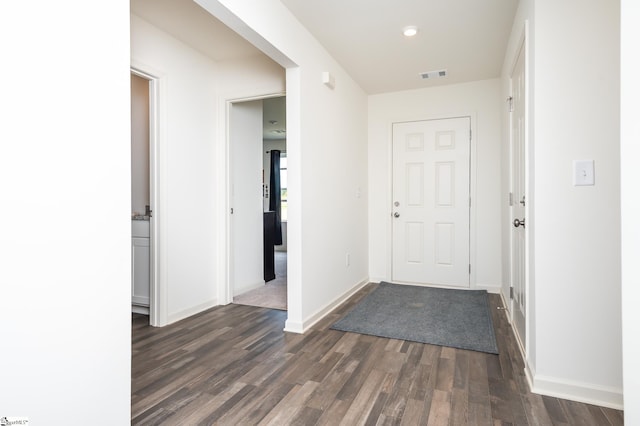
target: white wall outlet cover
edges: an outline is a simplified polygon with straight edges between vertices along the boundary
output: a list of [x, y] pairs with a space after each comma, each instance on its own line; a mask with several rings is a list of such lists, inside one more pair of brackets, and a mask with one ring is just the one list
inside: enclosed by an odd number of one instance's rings
[[594, 160], [573, 160], [573, 186], [590, 186], [595, 184], [594, 165]]

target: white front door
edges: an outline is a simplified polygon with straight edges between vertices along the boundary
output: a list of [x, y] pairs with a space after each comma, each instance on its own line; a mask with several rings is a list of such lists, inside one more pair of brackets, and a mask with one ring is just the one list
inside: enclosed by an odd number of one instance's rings
[[526, 201], [525, 194], [525, 83], [524, 46], [520, 52], [511, 76], [512, 103], [511, 122], [512, 146], [512, 210], [511, 221], [513, 225], [512, 232], [512, 269], [511, 273], [512, 279], [512, 317], [516, 333], [524, 348], [526, 334], [525, 319], [526, 321], [525, 290], [526, 255], [525, 210]]
[[392, 280], [398, 282], [463, 287], [469, 287], [470, 279], [470, 240], [470, 149], [471, 137], [469, 117], [398, 123], [393, 123], [393, 173]]

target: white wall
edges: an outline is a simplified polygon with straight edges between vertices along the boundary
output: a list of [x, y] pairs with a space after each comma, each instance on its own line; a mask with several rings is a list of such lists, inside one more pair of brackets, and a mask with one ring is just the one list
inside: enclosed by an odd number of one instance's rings
[[140, 215], [145, 213], [145, 206], [150, 205], [149, 166], [149, 81], [132, 73], [131, 78], [131, 178], [132, 182], [131, 187], [131, 210], [132, 214]]
[[[289, 210], [288, 235], [289, 260], [288, 267], [288, 330], [301, 331], [330, 309], [335, 302], [367, 280], [367, 228], [366, 95], [278, 0], [242, 2], [231, 0], [198, 0], [199, 4], [266, 51], [283, 66], [287, 66], [287, 150], [289, 166]], [[321, 84], [322, 71], [330, 71], [335, 75], [336, 86], [333, 91]], [[348, 253], [351, 257], [350, 266], [346, 266], [345, 258]]]
[[[619, 38], [619, 2], [592, 0], [554, 1], [536, 1], [535, 168], [535, 208], [536, 309], [539, 313], [536, 322], [536, 387], [562, 390], [580, 382], [576, 390], [592, 391], [606, 403], [620, 403], [622, 395], [620, 288], [620, 245]], [[572, 187], [572, 160], [595, 159], [595, 187]]]
[[[166, 306], [165, 322], [172, 322], [217, 304], [219, 288], [227, 283], [225, 259], [220, 258], [220, 244], [226, 244], [227, 215], [224, 191], [220, 191], [219, 185], [226, 185], [226, 134], [224, 130], [225, 99], [255, 96], [264, 93], [278, 93], [284, 90], [283, 69], [263, 56], [217, 63], [133, 14], [131, 20], [131, 65], [160, 78], [159, 204], [156, 208], [159, 248], [158, 258], [162, 305]], [[222, 217], [219, 211], [222, 205], [225, 210]]]
[[211, 259], [215, 259], [216, 253], [214, 241], [215, 195], [215, 177], [212, 163], [214, 156], [216, 105], [216, 66], [214, 62], [133, 14], [131, 20], [131, 57], [132, 65], [160, 78], [160, 126], [158, 147], [160, 195], [154, 211], [159, 230], [157, 237], [159, 247], [158, 260], [160, 271], [159, 280], [166, 296], [166, 320], [171, 322], [216, 304], [214, 269]]
[[[95, 9], [76, 1], [37, 1], [33, 2], [3, 2], [0, 6], [0, 37], [3, 41], [3, 61], [7, 66], [0, 67], [0, 81], [5, 82], [0, 99], [0, 178], [2, 182], [0, 217], [0, 288], [1, 312], [0, 340], [3, 345], [1, 359], [0, 416], [27, 416], [32, 424], [107, 425], [130, 423], [130, 341], [131, 319], [130, 197], [129, 6], [127, 1], [108, 2]], [[82, 19], [77, 17], [78, 6], [82, 8]]]
[[218, 75], [216, 77], [216, 86], [219, 99], [238, 99], [277, 94], [284, 94], [286, 88], [285, 79], [285, 71], [280, 65], [263, 55], [258, 55], [251, 57], [217, 62]]
[[[616, 407], [622, 404], [620, 265], [620, 252], [619, 13], [619, 3], [594, 0], [557, 2], [550, 0], [536, 0], [534, 9], [531, 2], [522, 3], [513, 32], [523, 19], [532, 19], [530, 72], [531, 86], [530, 100], [531, 114], [529, 167], [536, 172], [531, 174], [528, 222], [532, 263], [529, 278], [530, 321], [528, 357], [535, 392]], [[572, 182], [572, 160], [595, 159], [596, 185], [588, 187], [573, 187]], [[513, 52], [513, 34], [505, 65]]]
[[621, 101], [622, 127], [621, 131], [622, 231], [622, 291], [624, 378], [625, 423], [631, 425], [640, 424], [640, 407], [637, 403], [640, 399], [640, 339], [640, 311], [637, 306], [640, 299], [640, 271], [636, 265], [640, 256], [640, 200], [638, 196], [639, 179], [636, 162], [640, 155], [640, 119], [640, 109], [637, 101], [640, 96], [640, 85], [637, 77], [640, 73], [640, 61], [637, 54], [637, 42], [640, 38], [640, 3], [634, 0], [622, 0], [621, 5], [621, 62]]
[[503, 105], [500, 96], [500, 81], [495, 79], [470, 83], [444, 86], [376, 95], [369, 97], [369, 206], [369, 250], [370, 262], [369, 275], [374, 280], [390, 280], [391, 244], [391, 125], [395, 122], [468, 115], [472, 117], [473, 142], [476, 155], [476, 193], [473, 201], [475, 238], [475, 245], [470, 249], [477, 254], [472, 266], [472, 285], [497, 291], [501, 284], [500, 173], [500, 148], [501, 144], [500, 121], [500, 109]]

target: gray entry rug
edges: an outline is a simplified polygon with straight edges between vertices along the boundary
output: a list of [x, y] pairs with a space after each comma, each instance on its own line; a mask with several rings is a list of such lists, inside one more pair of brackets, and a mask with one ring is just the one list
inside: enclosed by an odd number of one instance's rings
[[375, 290], [357, 303], [355, 307], [331, 327], [332, 329], [390, 338], [497, 354], [498, 350], [488, 302], [488, 293], [484, 290], [458, 290], [394, 284], [381, 282]]

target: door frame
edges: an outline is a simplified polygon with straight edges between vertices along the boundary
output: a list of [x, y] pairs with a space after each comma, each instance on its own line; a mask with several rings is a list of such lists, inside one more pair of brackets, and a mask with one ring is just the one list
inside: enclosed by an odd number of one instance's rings
[[494, 290], [491, 288], [477, 285], [476, 280], [476, 251], [477, 183], [476, 175], [477, 167], [477, 145], [476, 141], [477, 129], [477, 116], [475, 112], [470, 112], [462, 111], [458, 114], [432, 114], [415, 117], [394, 119], [388, 123], [388, 133], [389, 137], [388, 152], [388, 184], [387, 207], [388, 214], [387, 229], [388, 260], [387, 263], [388, 279], [392, 280], [393, 260], [393, 178], [394, 174], [393, 165], [393, 125], [401, 123], [420, 121], [429, 121], [446, 119], [465, 118], [470, 118], [470, 123], [471, 136], [470, 143], [470, 158], [469, 191], [471, 199], [471, 205], [469, 209], [469, 261], [471, 265], [471, 271], [469, 275], [469, 285], [468, 289], [481, 289]]
[[[525, 259], [524, 289], [525, 303], [525, 338], [523, 342], [513, 323], [515, 319], [515, 300], [505, 295], [504, 299], [508, 301], [509, 318], [517, 341], [524, 359], [527, 360], [527, 350], [530, 338], [530, 301], [531, 297], [530, 285], [531, 231], [533, 224], [532, 206], [534, 199], [530, 189], [531, 182], [530, 153], [531, 148], [529, 136], [529, 109], [528, 104], [530, 97], [530, 76], [527, 67], [530, 62], [529, 31], [529, 23], [526, 19], [518, 39], [516, 53], [512, 59], [510, 66], [509, 79], [509, 97], [513, 93], [511, 76], [520, 54], [524, 55], [525, 88], [524, 115], [524, 145], [523, 149], [524, 157], [524, 195], [526, 200], [525, 209], [525, 218], [526, 218], [524, 255]], [[511, 223], [513, 212], [513, 205], [509, 205], [509, 286], [513, 288], [514, 276], [514, 253], [513, 240], [515, 229]], [[509, 192], [513, 195], [514, 181], [514, 161], [513, 157], [514, 145], [514, 136], [512, 130], [512, 115], [509, 111]], [[518, 200], [510, 200], [514, 203]]]
[[218, 211], [219, 217], [217, 223], [219, 235], [224, 236], [218, 240], [217, 248], [218, 252], [217, 282], [222, 283], [218, 287], [217, 300], [220, 305], [232, 304], [233, 298], [234, 273], [233, 268], [233, 238], [231, 226], [230, 210], [232, 206], [231, 187], [232, 183], [231, 154], [230, 112], [233, 104], [286, 96], [286, 92], [269, 92], [261, 94], [226, 94], [219, 99], [219, 110], [218, 122], [225, 124], [219, 127], [224, 133], [222, 139], [225, 144], [220, 144], [217, 157], [217, 179], [219, 192], [225, 196]]
[[132, 60], [130, 67], [130, 73], [136, 75], [149, 81], [149, 167], [150, 203], [153, 213], [150, 222], [150, 242], [149, 246], [150, 272], [149, 319], [149, 325], [159, 327], [167, 324], [167, 293], [165, 284], [167, 275], [166, 266], [166, 261], [158, 260], [162, 253], [160, 249], [163, 233], [161, 229], [163, 207], [161, 203], [167, 198], [162, 195], [163, 190], [160, 163], [160, 148], [164, 133], [160, 124], [165, 121], [161, 117], [164, 90], [160, 89], [164, 84], [162, 74], [143, 64], [138, 63]]

